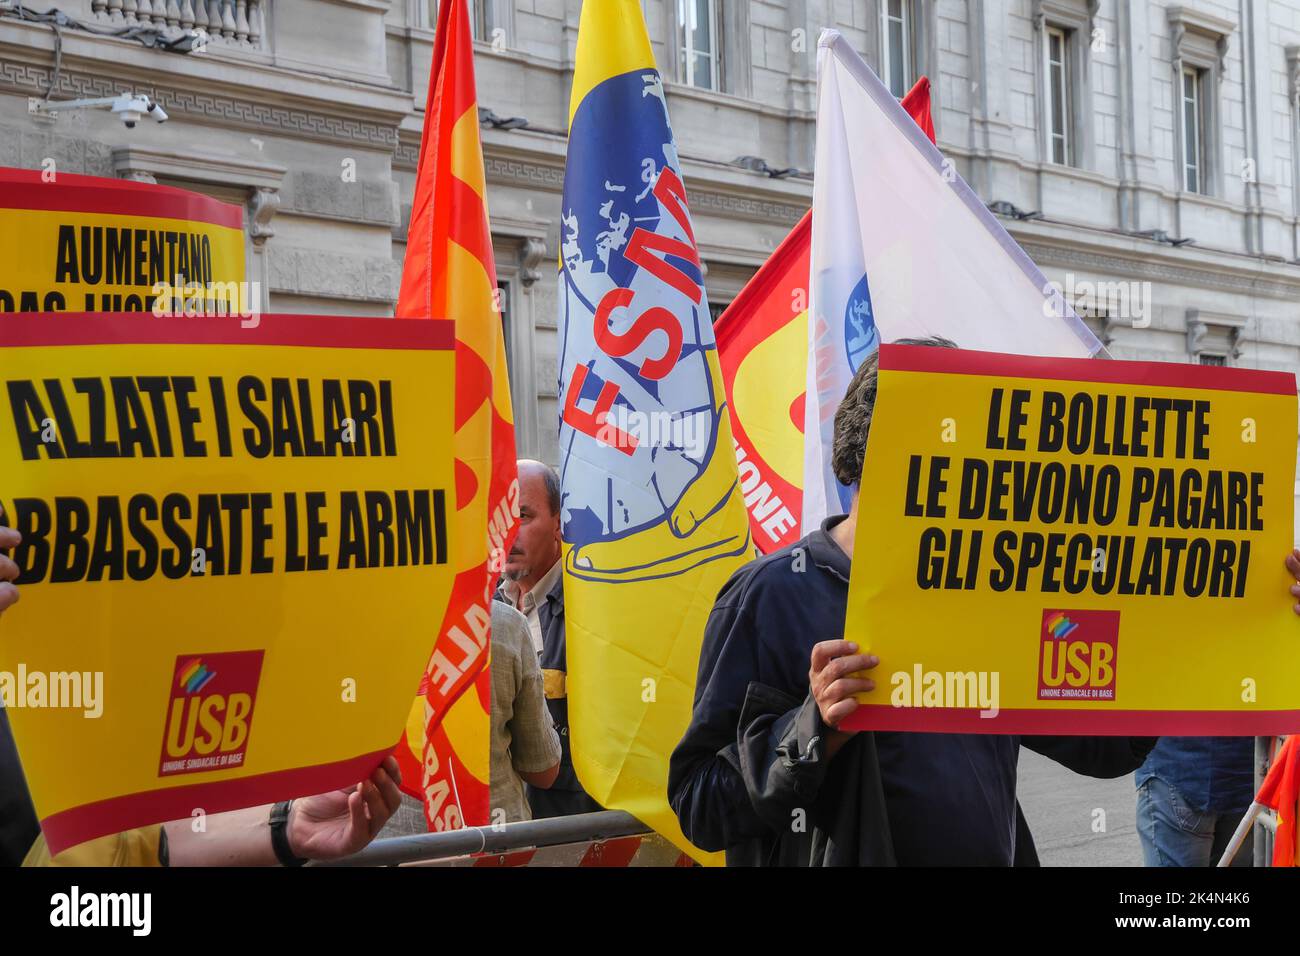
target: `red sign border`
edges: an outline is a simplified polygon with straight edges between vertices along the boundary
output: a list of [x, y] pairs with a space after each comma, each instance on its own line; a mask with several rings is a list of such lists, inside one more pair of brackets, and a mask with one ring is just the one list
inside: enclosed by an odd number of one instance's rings
[[222, 201], [203, 194], [171, 186], [59, 172], [49, 180], [44, 171], [0, 167], [0, 209], [60, 212], [188, 221], [242, 231], [244, 226], [243, 206]]
[[1295, 374], [1288, 372], [1167, 362], [1114, 361], [1091, 358], [1084, 359], [1036, 356], [912, 345], [883, 344], [880, 348], [879, 371], [926, 372], [1051, 380], [1241, 392], [1295, 396], [1297, 392]]
[[903, 732], [1109, 736], [1239, 736], [1282, 735], [1293, 733], [1300, 724], [1300, 710], [1245, 710], [1235, 711], [1183, 710], [1171, 711], [1070, 707], [1000, 709], [995, 717], [981, 718], [979, 708], [897, 707], [887, 704], [860, 704], [839, 726], [844, 731], [898, 731]]
[[155, 316], [149, 312], [95, 313], [78, 312], [0, 313], [0, 347], [22, 347], [118, 345], [224, 345], [291, 346], [321, 348], [451, 351], [455, 344], [455, 323], [448, 319], [413, 319], [274, 313], [256, 314], [250, 317], [228, 316]]

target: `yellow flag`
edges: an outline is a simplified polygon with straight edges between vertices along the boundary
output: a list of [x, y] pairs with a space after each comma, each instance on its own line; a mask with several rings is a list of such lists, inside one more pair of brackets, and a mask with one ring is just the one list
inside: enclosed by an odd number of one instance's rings
[[714, 862], [687, 842], [667, 801], [668, 759], [689, 721], [704, 623], [720, 586], [752, 553], [708, 305], [663, 89], [637, 0], [606, 0], [583, 5], [578, 40], [564, 193], [560, 277], [560, 374], [565, 603], [570, 731], [575, 770], [584, 787], [603, 806], [630, 812], [697, 858]]

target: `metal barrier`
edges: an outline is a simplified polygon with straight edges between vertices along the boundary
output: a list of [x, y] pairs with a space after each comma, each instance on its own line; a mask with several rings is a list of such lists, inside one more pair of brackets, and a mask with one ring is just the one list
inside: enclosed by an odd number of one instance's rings
[[[1271, 810], [1264, 809], [1256, 818], [1253, 847], [1253, 865], [1257, 867], [1266, 867], [1272, 865], [1276, 827], [1276, 814]], [[1272, 762], [1280, 748], [1284, 737], [1257, 737], [1255, 741], [1255, 775], [1254, 780], [1255, 792], [1258, 793]]]
[[[336, 861], [311, 863], [315, 866], [399, 866], [404, 865], [447, 866], [690, 866], [691, 860], [632, 815], [622, 811], [603, 811], [584, 814], [389, 838], [377, 840], [357, 854]], [[1273, 812], [1253, 802], [1218, 862], [1219, 867], [1229, 867], [1249, 832], [1254, 827], [1253, 865], [1270, 866], [1276, 822]], [[1255, 741], [1255, 785], [1256, 793], [1283, 738], [1257, 737]]]
[[[312, 865], [331, 866], [392, 866], [416, 864], [433, 865], [544, 865], [546, 860], [536, 861], [533, 849], [577, 847], [572, 865], [629, 865], [638, 848], [629, 840], [622, 842], [617, 853], [602, 861], [602, 848], [621, 838], [634, 838], [637, 844], [668, 844], [651, 834], [650, 829], [630, 814], [620, 811], [602, 811], [593, 813], [398, 837], [378, 840], [357, 854], [340, 860]], [[670, 857], [658, 852], [652, 865], [679, 866], [680, 851], [671, 848]], [[581, 863], [594, 857], [597, 863]], [[566, 865], [561, 860], [552, 865]]]

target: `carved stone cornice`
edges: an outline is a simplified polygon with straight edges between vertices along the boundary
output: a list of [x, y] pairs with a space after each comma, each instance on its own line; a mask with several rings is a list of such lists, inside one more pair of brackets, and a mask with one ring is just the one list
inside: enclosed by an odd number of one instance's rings
[[[191, 116], [216, 125], [285, 134], [295, 138], [337, 143], [353, 143], [390, 152], [398, 145], [397, 126], [303, 108], [256, 101], [203, 89], [169, 85], [152, 80], [148, 82], [127, 81], [113, 76], [84, 73], [64, 66], [52, 96], [57, 99], [91, 98], [117, 95], [125, 85], [162, 103], [172, 117]], [[0, 61], [0, 90], [30, 96], [44, 96], [52, 69], [41, 65], [4, 59]]]
[[1197, 309], [1189, 309], [1186, 317], [1188, 349], [1190, 355], [1197, 359], [1211, 345], [1218, 344], [1211, 339], [1218, 339], [1226, 348], [1226, 355], [1233, 360], [1240, 359], [1243, 350], [1241, 346], [1248, 320], [1246, 316], [1212, 313]]
[[169, 179], [241, 188], [246, 190], [247, 233], [259, 250], [275, 233], [271, 222], [281, 203], [280, 191], [287, 169], [275, 163], [249, 161], [240, 157], [196, 150], [180, 152], [154, 147], [134, 144], [114, 149], [112, 153], [113, 170], [121, 178], [156, 183], [159, 176]]
[[1282, 299], [1300, 299], [1300, 270], [1294, 281], [1261, 277], [1257, 273], [1209, 269], [1190, 265], [1181, 265], [1073, 248], [1016, 237], [1019, 244], [1035, 263], [1112, 276], [1123, 276], [1152, 281], [1195, 286], [1250, 296], [1261, 295]]
[[1096, 16], [1100, 8], [1100, 0], [1033, 0], [1031, 19], [1035, 30], [1041, 32], [1049, 18], [1066, 22], [1077, 28], [1082, 29], [1090, 36], [1094, 26]]
[[400, 140], [394, 150], [393, 163], [395, 167], [414, 171], [418, 165], [420, 142], [417, 140], [413, 142]]
[[526, 236], [520, 239], [519, 260], [519, 273], [522, 283], [526, 288], [534, 284], [542, 275], [539, 267], [546, 256], [546, 244], [543, 239], [530, 236]]
[[259, 187], [253, 191], [248, 202], [249, 217], [248, 224], [248, 233], [255, 246], [260, 247], [271, 237], [275, 235], [271, 222], [280, 205], [281, 200], [278, 190], [264, 187]]
[[1213, 44], [1218, 60], [1219, 71], [1223, 70], [1229, 45], [1229, 38], [1236, 28], [1236, 23], [1202, 11], [1182, 6], [1171, 6], [1166, 12], [1171, 31], [1170, 35], [1173, 61], [1181, 70], [1181, 62], [1188, 52], [1184, 45], [1190, 36], [1197, 36]]
[[520, 159], [495, 156], [485, 156], [485, 169], [486, 177], [489, 182], [536, 187], [559, 193], [563, 188], [564, 172], [563, 165], [531, 162]]
[[[769, 223], [795, 224], [807, 210], [807, 206], [778, 200], [732, 193], [709, 188], [698, 179], [687, 181], [688, 200], [692, 211], [727, 218]], [[559, 192], [563, 189], [564, 172], [563, 165], [495, 156], [485, 156], [485, 169], [488, 182]]]
[[689, 192], [690, 207], [696, 212], [706, 212], [726, 218], [747, 219], [752, 221], [793, 225], [807, 212], [807, 207], [773, 200], [740, 196], [698, 188]]
[[193, 149], [177, 151], [136, 143], [112, 149], [112, 160], [115, 172], [120, 178], [137, 179], [146, 176], [153, 181], [159, 176], [169, 179], [179, 179], [216, 185], [242, 186], [251, 189], [262, 187], [279, 190], [287, 171], [286, 167], [274, 163], [249, 161], [240, 157]]
[[1293, 108], [1300, 109], [1300, 45], [1293, 45], [1285, 47], [1285, 52], [1288, 70], [1288, 88], [1289, 100]]

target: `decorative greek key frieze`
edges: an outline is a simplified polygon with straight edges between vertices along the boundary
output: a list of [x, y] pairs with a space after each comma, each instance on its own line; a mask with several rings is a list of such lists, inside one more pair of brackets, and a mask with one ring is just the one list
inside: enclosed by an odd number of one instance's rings
[[[217, 94], [150, 83], [130, 83], [131, 90], [150, 96], [163, 105], [172, 116], [191, 115], [231, 126], [280, 132], [296, 137], [335, 142], [357, 143], [391, 151], [398, 145], [397, 127], [362, 121], [339, 116], [255, 102]], [[88, 74], [70, 71], [65, 68], [60, 74], [54, 97], [59, 99], [112, 96], [121, 92], [124, 81], [110, 76]], [[28, 95], [43, 95], [50, 76], [50, 68], [11, 61], [0, 61], [0, 88]]]

